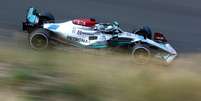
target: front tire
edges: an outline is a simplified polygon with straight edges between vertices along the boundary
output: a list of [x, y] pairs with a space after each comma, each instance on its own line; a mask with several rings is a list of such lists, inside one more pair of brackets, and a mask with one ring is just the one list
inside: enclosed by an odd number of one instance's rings
[[46, 30], [42, 29], [39, 29], [33, 32], [29, 35], [29, 43], [31, 48], [37, 50], [43, 50], [48, 48], [49, 47], [49, 43], [48, 32]]
[[151, 53], [149, 48], [147, 46], [139, 44], [140, 45], [135, 45], [132, 49], [131, 54], [133, 58], [135, 63], [138, 64], [145, 64], [149, 62], [150, 60]]

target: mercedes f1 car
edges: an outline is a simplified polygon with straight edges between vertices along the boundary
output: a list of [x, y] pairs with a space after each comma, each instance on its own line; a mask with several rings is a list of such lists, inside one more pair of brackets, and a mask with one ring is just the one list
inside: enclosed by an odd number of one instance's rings
[[122, 47], [127, 49], [130, 53], [130, 54], [136, 58], [143, 56], [150, 57], [150, 56], [155, 57], [168, 63], [173, 61], [177, 55], [177, 53], [174, 48], [170, 45], [163, 34], [158, 32], [152, 34], [151, 29], [147, 26], [142, 26], [136, 29], [132, 32], [127, 32], [121, 29], [118, 22], [114, 21], [113, 23], [97, 23], [96, 19], [88, 18], [81, 18], [75, 19], [60, 23], [55, 23], [55, 17], [50, 13], [46, 13], [42, 14], [34, 7], [29, 8], [26, 16], [26, 20], [23, 24], [23, 30], [29, 33], [29, 43], [31, 48], [38, 50], [45, 49], [55, 42], [61, 44], [69, 44], [75, 46], [95, 49], [99, 48], [118, 47]]

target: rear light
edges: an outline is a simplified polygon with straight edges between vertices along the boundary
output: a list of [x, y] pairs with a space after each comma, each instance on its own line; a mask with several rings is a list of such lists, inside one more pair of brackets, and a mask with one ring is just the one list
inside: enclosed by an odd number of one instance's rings
[[154, 33], [154, 40], [160, 42], [167, 42], [167, 41], [166, 37], [161, 33], [158, 32]]

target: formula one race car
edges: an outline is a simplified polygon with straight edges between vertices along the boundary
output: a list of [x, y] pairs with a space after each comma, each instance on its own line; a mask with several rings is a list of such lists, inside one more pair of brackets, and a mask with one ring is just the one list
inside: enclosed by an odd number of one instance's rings
[[80, 18], [72, 20], [67, 21], [62, 23], [55, 23], [55, 19], [53, 15], [49, 13], [42, 14], [38, 12], [38, 10], [32, 7], [28, 9], [28, 12], [26, 16], [26, 20], [23, 24], [23, 30], [29, 32], [29, 41], [30, 47], [37, 50], [46, 49], [54, 43], [65, 44], [81, 47], [89, 48], [93, 48], [98, 49], [96, 48], [121, 47], [125, 48], [136, 58], [144, 57], [148, 57], [152, 56], [169, 63], [173, 61], [177, 55], [177, 53], [174, 48], [170, 45], [163, 34], [157, 32], [152, 35], [151, 29], [146, 26], [142, 26], [136, 29], [132, 32], [125, 32], [119, 27], [119, 23], [115, 21], [112, 23], [97, 23], [95, 19], [87, 18]]

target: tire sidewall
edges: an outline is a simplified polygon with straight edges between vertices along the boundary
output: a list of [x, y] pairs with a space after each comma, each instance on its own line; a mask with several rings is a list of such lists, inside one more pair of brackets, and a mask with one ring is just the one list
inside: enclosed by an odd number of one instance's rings
[[[131, 55], [132, 59], [134, 58], [135, 63], [138, 64], [145, 64], [150, 62], [151, 52], [149, 48], [150, 47], [145, 46], [147, 45], [140, 45], [142, 44], [138, 45], [133, 46], [133, 47], [131, 51]], [[144, 57], [145, 61], [144, 61], [138, 58], [140, 57], [134, 55], [137, 55], [135, 53], [140, 49], [142, 49], [146, 51], [147, 53], [145, 54], [148, 54]]]
[[[43, 50], [48, 48], [49, 46], [49, 42], [48, 35], [47, 35], [45, 30], [43, 29], [39, 29], [33, 32], [29, 35], [29, 44], [32, 49], [37, 50]], [[38, 35], [39, 35], [43, 36], [46, 40], [46, 43], [44, 47], [40, 48], [38, 48], [32, 43], [32, 39], [36, 36]]]

